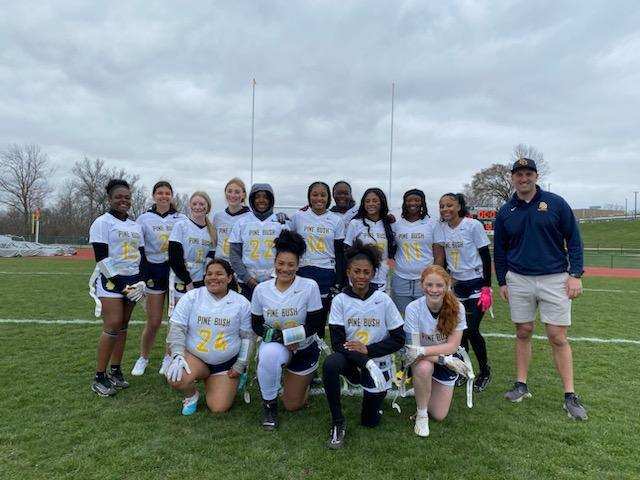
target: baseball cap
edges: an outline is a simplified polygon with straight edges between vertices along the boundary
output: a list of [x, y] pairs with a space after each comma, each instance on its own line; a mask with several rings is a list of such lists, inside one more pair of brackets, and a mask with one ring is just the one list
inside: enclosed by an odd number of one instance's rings
[[537, 172], [537, 167], [535, 161], [531, 159], [523, 157], [524, 158], [520, 158], [514, 162], [511, 171], [513, 173], [521, 169], [529, 169]]

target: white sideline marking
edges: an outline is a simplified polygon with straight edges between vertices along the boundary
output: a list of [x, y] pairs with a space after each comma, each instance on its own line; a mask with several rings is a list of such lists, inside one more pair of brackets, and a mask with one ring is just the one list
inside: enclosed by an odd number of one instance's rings
[[583, 291], [588, 292], [594, 292], [615, 293], [638, 293], [638, 291], [636, 290], [627, 290], [607, 289], [598, 289], [584, 288]]
[[[0, 319], [0, 324], [29, 324], [52, 325], [66, 325], [70, 324], [83, 325], [95, 325], [102, 324], [102, 320], [80, 319], [59, 319], [55, 320], [35, 319]], [[640, 345], [640, 340], [613, 338], [606, 339], [593, 337], [569, 337], [569, 340], [576, 342], [598, 343], [611, 344], [625, 344]], [[488, 333], [483, 333], [483, 336], [493, 338], [515, 339], [515, 335], [502, 333], [490, 332]], [[128, 323], [134, 325], [143, 325], [147, 322], [137, 320], [133, 320]], [[539, 340], [547, 340], [547, 337], [539, 335], [533, 335], [532, 338]]]

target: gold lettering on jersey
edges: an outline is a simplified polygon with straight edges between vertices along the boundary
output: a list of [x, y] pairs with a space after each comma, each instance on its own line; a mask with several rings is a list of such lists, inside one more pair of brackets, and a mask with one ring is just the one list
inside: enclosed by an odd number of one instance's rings
[[210, 317], [202, 316], [198, 315], [200, 316], [197, 316], [197, 324], [204, 325], [211, 325], [211, 319]]
[[298, 315], [298, 309], [295, 307], [291, 307], [285, 308], [280, 309], [276, 308], [268, 308], [264, 310], [265, 314], [264, 316], [269, 318], [282, 317], [290, 317]]

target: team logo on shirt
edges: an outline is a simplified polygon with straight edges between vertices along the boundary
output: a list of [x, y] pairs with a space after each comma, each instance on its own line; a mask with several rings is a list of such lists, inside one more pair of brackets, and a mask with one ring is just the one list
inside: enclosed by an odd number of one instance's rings
[[527, 160], [523, 158], [522, 158], [518, 160], [518, 164], [522, 166], [527, 166], [528, 164]]
[[147, 280], [147, 283], [146, 283], [149, 288], [153, 288], [154, 287], [154, 283], [153, 279], [151, 279]]
[[541, 201], [538, 206], [538, 211], [545, 212], [548, 210], [548, 206], [546, 202], [542, 201]]

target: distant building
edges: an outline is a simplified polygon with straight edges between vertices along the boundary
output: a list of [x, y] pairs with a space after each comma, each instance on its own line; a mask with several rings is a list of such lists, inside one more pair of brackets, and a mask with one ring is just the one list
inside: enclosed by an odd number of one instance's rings
[[621, 217], [625, 216], [625, 212], [622, 210], [605, 210], [598, 206], [596, 207], [591, 207], [584, 209], [573, 209], [575, 216], [579, 219], [587, 219], [603, 217], [614, 217], [618, 216]]

